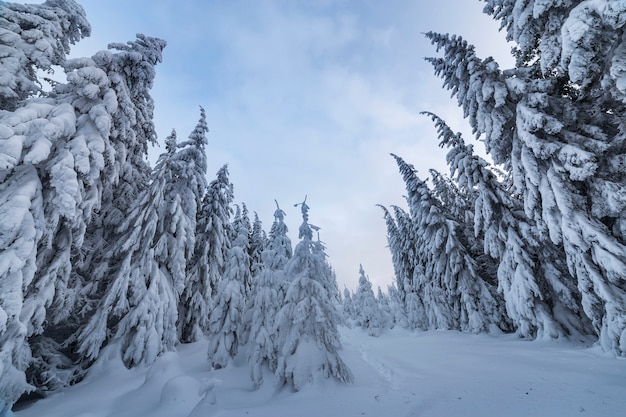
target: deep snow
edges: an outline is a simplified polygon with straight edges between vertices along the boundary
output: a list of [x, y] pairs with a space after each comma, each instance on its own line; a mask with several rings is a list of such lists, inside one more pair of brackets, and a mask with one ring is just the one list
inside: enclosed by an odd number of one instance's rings
[[178, 352], [165, 354], [150, 368], [126, 369], [110, 348], [85, 381], [60, 393], [39, 401], [15, 413], [19, 417], [116, 417], [257, 416], [262, 417], [379, 416], [462, 417], [511, 416], [537, 417], [580, 416], [601, 417], [624, 416], [626, 412], [626, 359], [614, 357], [583, 343], [521, 340], [512, 335], [488, 336], [446, 331], [413, 333], [400, 329], [386, 331], [379, 337], [371, 337], [359, 328], [341, 328], [342, 345], [341, 355], [354, 374], [355, 384], [343, 385], [331, 380], [319, 380], [300, 392], [274, 388], [270, 373], [265, 376], [265, 384], [258, 390], [253, 390], [244, 353], [224, 369], [211, 371], [206, 358], [207, 342], [180, 346]]

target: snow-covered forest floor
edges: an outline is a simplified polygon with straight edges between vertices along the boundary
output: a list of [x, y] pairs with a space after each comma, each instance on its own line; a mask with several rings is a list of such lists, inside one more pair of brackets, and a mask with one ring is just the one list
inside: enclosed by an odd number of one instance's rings
[[[207, 343], [203, 342], [180, 346], [178, 352], [164, 354], [152, 366], [126, 369], [119, 359], [105, 354], [85, 381], [49, 398], [37, 402], [15, 413], [17, 417], [115, 417], [252, 416], [261, 417], [378, 416], [463, 417], [512, 416], [587, 416], [600, 417], [623, 416], [626, 409], [626, 360], [602, 352], [599, 348], [580, 343], [545, 341], [523, 341], [512, 335], [491, 336], [445, 331], [414, 333], [401, 329], [386, 330], [380, 337], [369, 337], [362, 329], [340, 327], [343, 346], [341, 355], [354, 374], [355, 382], [351, 385], [338, 384], [332, 380], [317, 381], [300, 392], [274, 389], [271, 374], [267, 373], [265, 384], [258, 390], [252, 390], [245, 354], [224, 369], [211, 371], [206, 359]], [[214, 388], [204, 396], [199, 393], [208, 385]]]

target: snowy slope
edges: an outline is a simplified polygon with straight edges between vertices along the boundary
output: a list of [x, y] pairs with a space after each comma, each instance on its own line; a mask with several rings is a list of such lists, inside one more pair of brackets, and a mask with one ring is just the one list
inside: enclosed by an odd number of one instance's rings
[[[413, 333], [398, 329], [386, 332], [379, 338], [370, 337], [360, 329], [341, 328], [343, 345], [342, 356], [354, 373], [356, 383], [346, 386], [327, 380], [319, 381], [297, 393], [272, 388], [271, 375], [266, 375], [266, 383], [258, 390], [252, 391], [248, 367], [243, 356], [225, 369], [210, 372], [206, 357], [207, 344], [203, 342], [181, 346], [179, 352], [164, 355], [150, 368], [127, 370], [114, 355], [100, 362], [88, 379], [64, 392], [33, 404], [15, 413], [19, 417], [110, 417], [256, 416], [263, 417], [378, 416], [463, 417], [508, 416], [588, 416], [599, 417], [624, 416], [626, 412], [626, 360], [606, 355], [596, 348], [561, 342], [523, 341], [509, 335], [497, 336], [474, 335], [445, 331]], [[214, 386], [204, 397], [199, 393], [208, 386]]]

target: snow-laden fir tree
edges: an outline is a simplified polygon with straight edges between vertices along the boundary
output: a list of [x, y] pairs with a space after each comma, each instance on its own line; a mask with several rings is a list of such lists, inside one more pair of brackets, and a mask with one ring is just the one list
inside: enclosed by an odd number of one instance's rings
[[409, 214], [399, 207], [393, 206], [393, 216], [385, 207], [380, 206], [383, 210], [387, 228], [387, 239], [391, 254], [400, 303], [406, 314], [405, 327], [410, 330], [420, 329], [425, 330], [429, 328], [428, 319], [421, 296], [417, 294], [417, 287], [415, 283], [423, 281], [423, 266], [416, 252], [417, 248], [417, 242], [414, 235], [414, 228]]
[[280, 345], [276, 373], [278, 386], [286, 385], [297, 391], [321, 377], [328, 378], [332, 377], [342, 382], [350, 383], [354, 377], [339, 355], [340, 341], [337, 326], [340, 320], [340, 316], [332, 299], [333, 288], [329, 287], [332, 276], [323, 252], [316, 251], [311, 227], [308, 222], [308, 206], [305, 200], [301, 205], [303, 222], [299, 229], [299, 237], [301, 241], [297, 244], [292, 257], [284, 268], [290, 282], [283, 305], [276, 318], [276, 327]]
[[516, 67], [502, 72], [491, 58], [484, 60], [477, 58], [473, 47], [459, 37], [430, 33], [426, 36], [444, 52], [443, 58], [430, 60], [447, 88], [452, 89], [477, 135], [482, 137], [489, 155], [508, 172], [528, 218], [556, 245], [563, 248], [570, 274], [575, 278], [585, 313], [590, 319], [604, 349], [626, 356], [626, 236], [625, 229], [626, 188], [624, 132], [624, 42], [621, 35], [626, 19], [624, 3], [616, 1], [537, 2], [489, 0], [485, 10], [501, 21], [509, 39], [515, 42]]
[[247, 209], [243, 215], [237, 205], [235, 218], [232, 225], [232, 234], [234, 238], [231, 246], [227, 253], [223, 278], [217, 283], [217, 291], [214, 306], [210, 313], [209, 324], [209, 334], [208, 359], [214, 369], [219, 369], [225, 367], [235, 357], [238, 352], [245, 326], [243, 321], [246, 304], [246, 283], [250, 283], [250, 260], [247, 250], [249, 246], [249, 221], [247, 221]]
[[245, 319], [250, 322], [250, 329], [247, 350], [247, 357], [250, 368], [250, 374], [254, 386], [259, 387], [263, 382], [263, 370], [267, 367], [272, 373], [276, 370], [279, 347], [277, 343], [278, 335], [275, 329], [275, 322], [276, 316], [283, 302], [283, 293], [281, 289], [286, 281], [284, 269], [292, 254], [291, 242], [287, 234], [288, 230], [284, 221], [285, 213], [276, 202], [277, 208], [274, 213], [274, 222], [271, 229], [267, 246], [263, 251], [261, 255], [263, 261], [260, 265], [260, 271], [253, 281], [252, 297], [249, 301]]
[[401, 296], [399, 291], [394, 284], [390, 284], [387, 288], [388, 297], [389, 301], [389, 305], [394, 325], [399, 325], [400, 327], [407, 328], [407, 316]]
[[416, 243], [415, 263], [413, 287], [424, 306], [429, 329], [454, 329], [476, 333], [493, 331], [499, 328], [508, 328], [507, 319], [496, 295], [495, 289], [481, 277], [475, 261], [471, 256], [462, 237], [460, 226], [433, 195], [426, 183], [418, 178], [412, 165], [408, 164], [398, 157], [394, 156], [406, 185], [410, 210]]
[[252, 223], [252, 228], [250, 236], [250, 246], [249, 251], [251, 271], [252, 280], [260, 273], [263, 264], [262, 253], [268, 244], [268, 239], [267, 235], [263, 229], [261, 220], [256, 212], [254, 212], [254, 220]]
[[349, 323], [349, 321], [354, 320], [355, 316], [355, 312], [353, 299], [352, 295], [350, 291], [347, 287], [344, 287], [343, 298], [343, 302], [342, 309], [343, 313], [344, 323]]
[[483, 236], [484, 252], [497, 260], [497, 270], [498, 290], [504, 295], [508, 317], [512, 320], [518, 334], [522, 337], [532, 338], [545, 336], [555, 338], [573, 334], [584, 334], [592, 331], [583, 313], [577, 289], [562, 260], [562, 250], [550, 241], [541, 239], [534, 224], [525, 216], [519, 200], [513, 198], [510, 189], [500, 182], [485, 160], [473, 154], [473, 147], [466, 144], [459, 133], [453, 133], [443, 120], [430, 113], [437, 127], [442, 146], [450, 148], [446, 159], [459, 186], [474, 203], [472, 211], [475, 235]]
[[215, 179], [210, 182], [197, 215], [195, 244], [194, 253], [191, 259], [187, 261], [187, 276], [179, 306], [179, 338], [181, 342], [186, 343], [198, 341], [209, 333], [209, 318], [214, 306], [214, 299], [217, 294], [217, 287], [224, 274], [228, 252], [231, 246], [230, 237], [230, 216], [232, 211], [231, 204], [233, 200], [233, 186], [229, 179], [228, 169], [225, 165], [218, 170]]
[[393, 328], [395, 324], [395, 318], [391, 309], [390, 298], [388, 294], [384, 294], [380, 286], [378, 286], [376, 298], [382, 318], [382, 322], [385, 328]]
[[[126, 44], [110, 44], [108, 51], [100, 51], [89, 60], [79, 59], [72, 62], [72, 66], [80, 75], [83, 66], [93, 64], [106, 73], [117, 101], [117, 106], [112, 114], [110, 140], [112, 150], [108, 155], [103, 173], [106, 183], [100, 197], [101, 202], [98, 214], [89, 225], [82, 250], [75, 253], [71, 261], [80, 277], [75, 284], [82, 293], [94, 295], [96, 290], [107, 285], [92, 279], [92, 271], [105, 261], [101, 256], [107, 252], [106, 242], [114, 241], [117, 227], [127, 219], [140, 194], [150, 183], [151, 170], [147, 161], [148, 144], [156, 144], [156, 134], [153, 121], [154, 103], [150, 93], [156, 73], [155, 66], [162, 61], [162, 52], [166, 44], [163, 40], [138, 34], [137, 39]], [[78, 308], [91, 307], [79, 305]]]
[[192, 259], [195, 246], [196, 223], [198, 215], [207, 186], [206, 175], [207, 167], [205, 146], [207, 142], [206, 135], [208, 131], [205, 110], [200, 106], [200, 119], [186, 141], [181, 142], [178, 146], [179, 150], [175, 154], [171, 161], [173, 165], [174, 176], [167, 186], [166, 198], [170, 206], [169, 213], [170, 218], [166, 231], [161, 238], [160, 244], [169, 248], [168, 272], [171, 276], [178, 294], [181, 294], [186, 284], [186, 278], [187, 260]]
[[385, 326], [384, 320], [380, 309], [372, 288], [372, 285], [365, 273], [362, 265], [360, 265], [359, 274], [359, 284], [353, 299], [353, 303], [355, 314], [355, 324], [367, 331], [370, 336], [380, 336], [381, 333]]
[[[0, 411], [10, 407], [24, 391], [31, 388], [25, 382], [24, 371], [31, 361], [31, 352], [25, 337], [41, 331], [45, 309], [54, 296], [54, 287], [44, 287], [41, 301], [35, 305], [23, 299], [32, 295], [40, 265], [38, 248], [52, 243], [58, 225], [67, 222], [68, 232], [55, 243], [70, 250], [75, 244], [72, 232], [78, 234], [77, 240], [82, 239], [81, 232], [95, 202], [90, 194], [102, 168], [101, 160], [104, 149], [102, 134], [107, 135], [106, 123], [85, 129], [72, 105], [79, 92], [75, 92], [71, 97], [31, 99], [36, 94], [45, 95], [42, 91], [39, 71], [51, 71], [52, 65], [63, 65], [71, 45], [91, 32], [83, 9], [73, 1], [49, 1], [38, 6], [0, 2], [0, 24], [2, 55], [0, 61], [0, 209], [3, 219], [0, 229], [0, 331]], [[101, 91], [97, 87], [94, 94], [102, 100]], [[87, 132], [93, 133], [89, 138], [82, 137]]]
[[93, 273], [93, 279], [105, 286], [94, 293], [104, 295], [96, 301], [96, 306], [88, 321], [77, 334], [78, 353], [90, 360], [97, 359], [103, 346], [113, 342], [118, 344], [124, 363], [129, 367], [140, 363], [151, 364], [160, 353], [173, 350], [178, 340], [176, 328], [178, 313], [179, 287], [184, 280], [184, 276], [176, 276], [185, 272], [184, 257], [188, 250], [189, 240], [193, 242], [192, 230], [187, 226], [195, 220], [196, 212], [185, 212], [185, 206], [180, 204], [177, 195], [193, 195], [192, 191], [183, 189], [192, 182], [181, 181], [186, 172], [181, 168], [182, 164], [194, 164], [193, 160], [186, 159], [189, 153], [188, 146], [197, 146], [193, 142], [177, 151], [176, 136], [174, 132], [166, 141], [167, 149], [156, 164], [150, 186], [141, 192], [128, 217], [116, 230], [116, 236], [109, 249], [102, 257], [104, 261]]

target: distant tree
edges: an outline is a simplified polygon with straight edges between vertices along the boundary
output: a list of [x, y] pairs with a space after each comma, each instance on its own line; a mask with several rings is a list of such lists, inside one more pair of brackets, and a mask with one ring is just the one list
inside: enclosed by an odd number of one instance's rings
[[386, 288], [388, 293], [390, 310], [392, 314], [394, 324], [406, 328], [407, 326], [407, 315], [399, 292], [395, 285], [391, 284]]
[[250, 236], [250, 247], [249, 251], [251, 271], [252, 280], [261, 272], [263, 262], [262, 253], [269, 243], [267, 235], [263, 228], [262, 223], [256, 211], [254, 214], [254, 220], [252, 223], [252, 228]]
[[230, 229], [232, 243], [239, 237], [239, 245], [243, 251], [243, 255], [241, 260], [245, 265], [241, 265], [242, 269], [244, 266], [247, 268], [247, 272], [242, 271], [243, 274], [244, 290], [245, 297], [250, 294], [252, 281], [252, 264], [250, 255], [251, 249], [251, 237], [252, 227], [249, 216], [249, 212], [245, 203], [241, 203], [241, 205], [235, 204], [235, 214]]
[[363, 269], [362, 265], [360, 265], [359, 274], [359, 284], [353, 300], [355, 315], [355, 324], [367, 331], [370, 336], [379, 336], [385, 326], [384, 320], [370, 282]]
[[301, 205], [303, 222], [299, 229], [300, 243], [296, 246], [293, 256], [285, 266], [285, 270], [290, 283], [286, 294], [285, 301], [277, 316], [276, 328], [278, 332], [280, 350], [276, 372], [278, 384], [288, 386], [297, 391], [303, 388], [319, 377], [327, 378], [332, 377], [342, 382], [352, 382], [352, 374], [338, 354], [340, 343], [337, 327], [340, 317], [332, 301], [327, 284], [333, 277], [327, 275], [329, 270], [323, 253], [314, 250], [313, 231], [308, 222], [308, 206], [305, 200]]
[[344, 287], [343, 299], [343, 303], [342, 308], [344, 318], [344, 322], [355, 319], [355, 308], [350, 290], [348, 288]]
[[377, 294], [376, 298], [378, 305], [379, 309], [381, 312], [382, 322], [385, 328], [393, 328], [395, 324], [395, 318], [391, 308], [389, 295], [382, 292], [380, 285], [377, 290]]
[[291, 253], [291, 243], [287, 235], [287, 227], [284, 223], [285, 212], [278, 205], [274, 213], [274, 221], [267, 246], [261, 254], [263, 261], [260, 265], [260, 271], [253, 282], [252, 296], [246, 314], [246, 320], [250, 322], [250, 334], [249, 338], [247, 356], [251, 371], [250, 375], [254, 386], [259, 387], [263, 382], [263, 370], [265, 366], [272, 372], [276, 371], [279, 346], [277, 342], [278, 335], [275, 329], [275, 319], [284, 299], [280, 288], [284, 286], [286, 280], [284, 268], [288, 261]]
[[224, 275], [228, 252], [231, 246], [230, 237], [230, 216], [232, 211], [231, 204], [233, 200], [233, 187], [229, 179], [227, 166], [225, 164], [217, 173], [216, 177], [209, 185], [197, 216], [195, 246], [193, 256], [187, 263], [187, 277], [180, 300], [179, 309], [179, 337], [182, 342], [188, 343], [200, 340], [209, 333], [209, 318], [214, 306], [218, 284]]
[[429, 328], [428, 318], [426, 314], [426, 309], [420, 295], [416, 294], [418, 290], [416, 284], [423, 281], [424, 270], [421, 261], [416, 252], [418, 248], [414, 229], [410, 215], [399, 207], [393, 206], [393, 216], [385, 207], [379, 206], [383, 209], [387, 227], [387, 236], [395, 274], [399, 301], [406, 315], [404, 322], [406, 328], [413, 330], [418, 329], [425, 330]]

